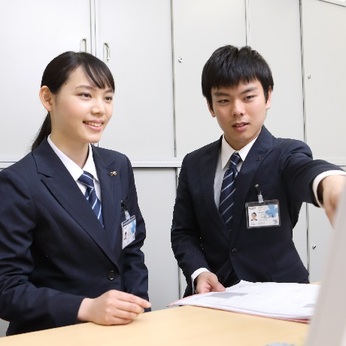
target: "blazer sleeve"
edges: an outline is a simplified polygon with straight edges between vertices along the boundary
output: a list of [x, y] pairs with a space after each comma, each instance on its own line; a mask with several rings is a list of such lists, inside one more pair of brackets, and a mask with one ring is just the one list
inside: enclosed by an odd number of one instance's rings
[[17, 173], [9, 168], [0, 172], [0, 196], [6, 199], [7, 203], [0, 203], [0, 317], [6, 320], [15, 320], [24, 313], [26, 321], [33, 321], [43, 329], [47, 326], [55, 325], [59, 326], [77, 323], [77, 312], [84, 297], [65, 293], [45, 287], [35, 287], [30, 281], [30, 276], [34, 268], [34, 261], [30, 249], [33, 243], [33, 231], [37, 218], [34, 201], [29, 190]]
[[314, 159], [310, 148], [307, 144], [299, 140], [285, 139], [281, 139], [282, 156], [285, 159], [281, 160], [282, 165], [281, 169], [283, 173], [283, 180], [287, 188], [289, 199], [292, 200], [310, 203], [314, 204], [315, 206], [319, 206], [315, 198], [312, 187], [313, 181], [318, 175], [328, 171], [334, 170], [343, 171], [340, 167], [324, 160]]
[[172, 249], [180, 267], [183, 271], [186, 278], [190, 278], [193, 272], [198, 269], [203, 267], [209, 269], [209, 267], [202, 250], [200, 239], [200, 227], [195, 213], [193, 199], [191, 195], [189, 184], [189, 176], [188, 172], [190, 167], [189, 158], [189, 154], [185, 156], [185, 157], [182, 163], [181, 171], [179, 177], [176, 199], [173, 214], [173, 218], [171, 232], [171, 241]]

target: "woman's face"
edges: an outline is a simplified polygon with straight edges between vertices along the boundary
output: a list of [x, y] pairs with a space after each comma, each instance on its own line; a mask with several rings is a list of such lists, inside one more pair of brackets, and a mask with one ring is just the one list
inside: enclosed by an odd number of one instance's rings
[[52, 129], [51, 136], [52, 140], [61, 150], [81, 147], [85, 148], [90, 143], [96, 143], [100, 141], [102, 134], [112, 115], [113, 109], [113, 96], [114, 92], [111, 88], [101, 89], [92, 85], [85, 76], [84, 70], [80, 67], [73, 72], [57, 94], [50, 94], [50, 101], [48, 107], [45, 105], [51, 116]]

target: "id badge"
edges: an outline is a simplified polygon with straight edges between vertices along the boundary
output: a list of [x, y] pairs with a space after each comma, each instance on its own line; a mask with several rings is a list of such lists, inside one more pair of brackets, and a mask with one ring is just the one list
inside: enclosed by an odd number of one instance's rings
[[122, 229], [122, 249], [123, 249], [135, 240], [136, 234], [136, 218], [134, 214], [133, 216], [131, 216], [121, 223]]
[[280, 220], [279, 201], [276, 199], [272, 200], [269, 200], [261, 202], [249, 202], [245, 204], [246, 209], [247, 221], [247, 229], [254, 228], [267, 227], [280, 226]]

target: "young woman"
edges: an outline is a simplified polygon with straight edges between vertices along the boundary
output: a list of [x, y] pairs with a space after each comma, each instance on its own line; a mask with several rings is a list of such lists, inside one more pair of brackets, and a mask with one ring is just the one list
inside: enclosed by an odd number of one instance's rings
[[48, 112], [47, 116], [29, 154], [18, 162], [0, 172], [0, 195], [4, 197], [0, 204], [0, 317], [9, 321], [8, 335], [73, 324], [85, 321], [108, 325], [129, 323], [145, 310], [151, 309], [148, 300], [148, 274], [141, 248], [145, 238], [145, 226], [138, 204], [132, 168], [127, 157], [120, 153], [92, 145], [98, 142], [112, 115], [114, 87], [113, 75], [102, 61], [87, 53], [65, 52], [51, 61], [44, 71], [39, 95], [42, 103]]

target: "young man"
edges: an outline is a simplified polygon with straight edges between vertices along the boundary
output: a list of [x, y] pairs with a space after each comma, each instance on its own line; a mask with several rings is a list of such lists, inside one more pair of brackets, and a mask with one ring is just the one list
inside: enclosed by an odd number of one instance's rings
[[[220, 139], [189, 154], [183, 160], [174, 210], [171, 237], [173, 251], [188, 283], [185, 295], [215, 291], [222, 291], [240, 280], [269, 282], [308, 282], [308, 273], [297, 252], [292, 239], [292, 231], [297, 221], [302, 202], [323, 206], [328, 217], [332, 221], [341, 191], [346, 182], [345, 172], [338, 167], [322, 160], [313, 160], [310, 148], [301, 141], [274, 137], [263, 125], [271, 102], [274, 82], [269, 66], [259, 53], [249, 47], [238, 48], [231, 46], [225, 46], [216, 50], [205, 64], [202, 75], [202, 92], [206, 98], [211, 115], [216, 118], [224, 134]], [[224, 175], [228, 176], [229, 193], [223, 184]], [[257, 214], [256, 222], [250, 219], [253, 213]], [[237, 157], [230, 156], [237, 152]]]

